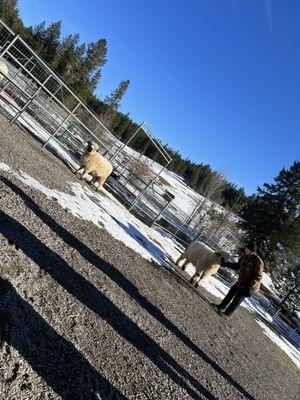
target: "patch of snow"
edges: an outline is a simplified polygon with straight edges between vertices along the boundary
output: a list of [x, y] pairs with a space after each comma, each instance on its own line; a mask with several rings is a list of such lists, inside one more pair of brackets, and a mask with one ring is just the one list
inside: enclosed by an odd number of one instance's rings
[[279, 347], [286, 353], [297, 366], [299, 369], [300, 367], [300, 351], [287, 340], [282, 336], [278, 337], [280, 336], [274, 332], [262, 322], [261, 321], [257, 321], [257, 322], [261, 327], [264, 333]]
[[263, 275], [262, 279], [262, 283], [266, 288], [275, 293], [275, 287], [273, 282], [271, 278], [268, 274], [264, 272]]
[[11, 170], [11, 169], [7, 164], [0, 162], [0, 170], [7, 172], [10, 172]]
[[50, 189], [43, 185], [34, 178], [22, 171], [14, 172], [5, 164], [1, 163], [0, 169], [13, 173], [13, 175], [25, 184], [40, 191], [48, 197], [56, 200], [60, 206], [67, 210], [77, 217], [91, 222], [101, 228], [105, 229], [115, 238], [121, 241], [128, 247], [132, 249], [148, 260], [153, 260], [164, 266], [169, 266], [167, 256], [176, 261], [180, 254], [176, 241], [145, 225], [138, 219], [134, 216], [109, 193], [105, 191], [101, 193], [96, 193], [76, 182], [67, 182], [72, 194], [65, 193], [54, 189]]
[[[115, 238], [121, 241], [128, 247], [135, 251], [147, 260], [155, 260], [158, 264], [169, 267], [169, 260], [173, 261], [177, 260], [182, 251], [181, 246], [175, 241], [161, 228], [155, 229], [148, 227], [135, 217], [109, 193], [104, 190], [100, 193], [94, 192], [88, 188], [84, 187], [79, 182], [66, 182], [71, 191], [71, 195], [58, 190], [48, 188], [29, 175], [21, 171], [17, 172], [12, 170], [7, 164], [0, 163], [0, 169], [10, 173], [25, 184], [38, 190], [46, 195], [49, 199], [56, 199], [60, 206], [67, 210], [77, 217], [91, 222], [100, 228], [104, 228]], [[255, 315], [259, 315], [278, 330], [289, 334], [293, 332], [287, 325], [283, 327], [284, 322], [273, 321], [271, 316], [261, 302], [254, 297], [244, 300], [242, 305]], [[292, 360], [299, 368], [300, 362], [300, 352], [293, 345], [280, 335], [271, 331], [262, 321], [258, 320], [257, 321], [264, 331]], [[229, 284], [216, 276], [211, 277], [203, 282], [203, 288], [219, 299], [223, 299], [229, 289]], [[189, 265], [186, 270], [188, 274], [192, 275], [195, 270], [193, 266]]]

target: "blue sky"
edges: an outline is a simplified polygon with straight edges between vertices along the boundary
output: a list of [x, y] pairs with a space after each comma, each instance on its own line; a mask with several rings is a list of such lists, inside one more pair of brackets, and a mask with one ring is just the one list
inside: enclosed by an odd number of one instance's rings
[[277, 0], [153, 0], [149, 1], [127, 0], [77, 0], [19, 0], [20, 13], [26, 25], [36, 24], [44, 20], [48, 23], [62, 19], [62, 34], [79, 33], [82, 41], [89, 42], [104, 38], [108, 40], [108, 61], [103, 70], [103, 76], [98, 89], [98, 95], [103, 98], [124, 79], [130, 79], [131, 84], [122, 104], [122, 112], [129, 112], [136, 122], [146, 121], [155, 136], [196, 162], [208, 163], [215, 169], [225, 170], [230, 181], [245, 188], [248, 194], [253, 193], [258, 185], [271, 181], [283, 166], [288, 167], [300, 156], [300, 4], [298, 0], [281, 1]]

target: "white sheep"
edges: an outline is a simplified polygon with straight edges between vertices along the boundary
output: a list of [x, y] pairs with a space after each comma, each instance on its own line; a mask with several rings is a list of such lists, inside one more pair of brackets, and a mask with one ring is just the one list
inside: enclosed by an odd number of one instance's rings
[[[9, 71], [6, 63], [2, 60], [0, 60], [0, 71], [7, 75], [9, 74]], [[4, 75], [0, 73], [0, 81], [2, 81], [5, 77]]]
[[228, 261], [229, 257], [227, 253], [222, 251], [218, 252], [215, 252], [203, 243], [197, 241], [190, 244], [188, 248], [185, 251], [179, 258], [175, 264], [179, 266], [180, 261], [185, 260], [181, 268], [184, 272], [189, 262], [195, 267], [196, 271], [192, 277], [190, 281], [193, 284], [197, 287], [202, 283], [205, 278], [210, 276], [216, 273], [220, 267], [221, 263]]
[[84, 179], [86, 174], [89, 174], [93, 176], [91, 183], [95, 184], [98, 180], [98, 190], [102, 189], [104, 183], [109, 176], [113, 170], [113, 167], [109, 160], [104, 157], [98, 152], [99, 148], [99, 144], [88, 142], [88, 145], [85, 151], [82, 155], [80, 159], [80, 168], [75, 172], [81, 177], [79, 178]]

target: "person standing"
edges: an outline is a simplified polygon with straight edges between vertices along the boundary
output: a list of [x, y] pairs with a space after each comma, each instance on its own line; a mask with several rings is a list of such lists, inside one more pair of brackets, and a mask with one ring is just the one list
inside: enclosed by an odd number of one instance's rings
[[220, 304], [212, 304], [212, 306], [224, 319], [228, 319], [243, 301], [246, 298], [259, 291], [264, 269], [264, 263], [260, 257], [256, 253], [256, 242], [250, 242], [243, 249], [243, 254], [237, 263], [225, 262], [221, 266], [233, 269], [239, 271], [239, 277], [236, 283], [231, 288]]

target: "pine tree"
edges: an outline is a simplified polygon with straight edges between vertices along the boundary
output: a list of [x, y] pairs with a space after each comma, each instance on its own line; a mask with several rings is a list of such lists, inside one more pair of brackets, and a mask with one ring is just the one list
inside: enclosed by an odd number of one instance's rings
[[300, 257], [300, 162], [295, 162], [288, 170], [282, 169], [279, 174], [274, 180], [273, 184], [264, 184], [262, 188], [258, 188], [258, 194], [253, 202], [249, 203], [245, 208], [242, 215], [244, 219], [242, 225], [248, 233], [249, 237], [256, 239], [262, 253], [264, 253], [265, 259], [273, 275], [280, 274], [281, 270], [291, 263], [294, 257]]
[[24, 26], [22, 21], [19, 15], [18, 6], [18, 1], [16, 0], [0, 0], [0, 18], [15, 32], [19, 34], [22, 34], [24, 30]]
[[84, 67], [84, 72], [88, 79], [88, 84], [91, 91], [93, 93], [97, 86], [99, 82], [101, 75], [101, 69], [105, 64], [107, 60], [106, 56], [107, 54], [107, 43], [105, 39], [101, 39], [96, 42], [93, 42], [87, 45], [86, 52], [83, 63]]
[[73, 71], [75, 66], [77, 62], [76, 57], [76, 49], [78, 45], [79, 39], [79, 35], [78, 34], [74, 35], [70, 35], [63, 39], [63, 40], [58, 51], [59, 55], [59, 60], [58, 64], [56, 68], [57, 71], [66, 83], [71, 83], [74, 79], [74, 75]]
[[286, 268], [282, 269], [281, 274], [275, 283], [276, 288], [278, 293], [282, 300], [282, 304], [286, 304], [291, 310], [296, 311], [300, 311], [300, 301], [299, 303], [300, 295], [300, 264], [298, 259], [294, 264], [290, 265]]
[[110, 106], [110, 107], [113, 111], [117, 111], [118, 110], [120, 106], [120, 102], [124, 96], [127, 90], [130, 83], [130, 82], [131, 81], [127, 80], [125, 81], [121, 81], [120, 85], [115, 90], [111, 92], [111, 94], [104, 99], [104, 102]]
[[112, 121], [114, 120], [116, 112], [117, 112], [120, 106], [120, 103], [127, 90], [130, 83], [130, 82], [131, 81], [127, 80], [126, 81], [122, 81], [117, 88], [111, 92], [111, 94], [104, 99], [104, 103], [108, 105], [108, 107], [106, 111], [101, 116], [101, 118], [106, 125], [110, 127], [112, 126]]
[[119, 113], [119, 118], [118, 122], [114, 128], [114, 130], [115, 134], [119, 137], [121, 137], [124, 132], [129, 125], [130, 125], [131, 121], [129, 117], [129, 113], [127, 114], [125, 114]]
[[59, 59], [58, 54], [58, 48], [60, 44], [61, 26], [61, 21], [57, 21], [49, 25], [45, 33], [45, 44], [42, 56], [47, 63], [54, 69], [56, 68]]

